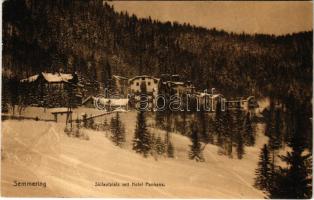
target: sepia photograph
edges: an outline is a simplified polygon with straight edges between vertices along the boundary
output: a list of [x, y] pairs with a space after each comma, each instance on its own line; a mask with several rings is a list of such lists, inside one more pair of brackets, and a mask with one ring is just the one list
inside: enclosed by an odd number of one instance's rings
[[2, 4], [1, 111], [1, 197], [120, 198], [169, 198], [242, 199], [312, 199], [313, 103], [313, 1], [117, 1], [95, 0], [3, 0]]

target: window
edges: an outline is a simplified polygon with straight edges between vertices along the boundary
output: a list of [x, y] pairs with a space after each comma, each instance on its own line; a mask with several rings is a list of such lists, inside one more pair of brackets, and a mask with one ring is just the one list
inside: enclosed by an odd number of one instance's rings
[[145, 80], [145, 77], [142, 77], [142, 80]]
[[157, 80], [154, 80], [154, 83], [157, 83]]
[[139, 86], [139, 82], [136, 82], [136, 86]]
[[151, 84], [151, 82], [148, 82], [149, 87]]

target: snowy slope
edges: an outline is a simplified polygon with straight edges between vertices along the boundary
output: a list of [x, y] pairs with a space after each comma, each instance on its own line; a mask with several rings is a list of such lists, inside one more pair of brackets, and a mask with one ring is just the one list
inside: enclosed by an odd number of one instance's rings
[[[66, 136], [63, 132], [64, 124], [60, 123], [53, 123], [29, 121], [6, 121], [2, 123], [2, 148], [3, 152], [2, 169], [2, 196], [29, 196], [90, 197], [157, 197], [232, 198], [263, 198], [263, 193], [252, 187], [259, 150], [266, 140], [264, 136], [257, 137], [258, 143], [256, 147], [246, 148], [246, 153], [243, 160], [232, 159], [217, 155], [217, 148], [212, 145], [207, 145], [204, 154], [206, 162], [198, 163], [187, 159], [189, 139], [177, 134], [172, 134], [172, 140], [174, 144], [176, 159], [159, 158], [156, 161], [153, 157], [145, 158], [133, 152], [130, 145], [133, 135], [136, 117], [135, 113], [121, 113], [121, 118], [128, 121], [127, 128], [127, 144], [122, 149], [113, 145], [103, 132], [86, 131], [90, 138], [88, 141]], [[94, 186], [95, 182], [117, 182], [121, 183], [144, 182], [164, 183], [166, 187], [147, 187], [143, 186], [133, 187], [114, 187]], [[17, 187], [12, 186], [14, 180], [21, 181], [43, 181], [47, 182], [47, 188]]]

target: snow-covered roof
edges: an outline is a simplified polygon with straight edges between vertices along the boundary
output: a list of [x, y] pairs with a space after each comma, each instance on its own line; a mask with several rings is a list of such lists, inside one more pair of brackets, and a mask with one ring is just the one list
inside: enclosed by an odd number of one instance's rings
[[173, 82], [173, 81], [170, 83], [177, 85], [184, 85], [184, 82]]
[[66, 82], [72, 79], [73, 79], [73, 78], [72, 74], [56, 73], [45, 73], [43, 72], [42, 74], [46, 81], [49, 82], [64, 82], [62, 81]]
[[20, 80], [20, 82], [32, 82], [36, 80], [38, 80], [36, 79], [40, 76], [38, 74], [36, 75], [34, 75], [24, 79]]
[[125, 77], [116, 75], [113, 75], [113, 77], [119, 80], [129, 80]]
[[68, 112], [68, 108], [63, 107], [57, 108], [48, 109], [49, 112], [52, 113], [53, 113]]
[[221, 94], [215, 94], [214, 93], [213, 98], [223, 97], [223, 95]]
[[[41, 74], [46, 81], [49, 82], [66, 82], [74, 78], [72, 74], [58, 73], [48, 73], [42, 72]], [[27, 78], [20, 80], [20, 82], [33, 82], [37, 80], [39, 76], [39, 74], [37, 74], [32, 76], [31, 76]]]
[[118, 99], [102, 98], [96, 98], [96, 100], [100, 103], [104, 105], [119, 106], [126, 106], [128, 104], [129, 100], [130, 99]]
[[92, 99], [93, 101], [95, 97], [91, 96], [89, 96], [83, 100], [82, 103], [83, 104], [85, 104], [88, 100]]
[[149, 78], [159, 81], [159, 78], [156, 78], [152, 76], [144, 75], [140, 75], [142, 76], [136, 76], [130, 79], [129, 78], [129, 82], [130, 82], [135, 79], [145, 78]]
[[201, 92], [197, 95], [200, 97], [208, 96], [212, 96], [212, 95], [207, 93]]

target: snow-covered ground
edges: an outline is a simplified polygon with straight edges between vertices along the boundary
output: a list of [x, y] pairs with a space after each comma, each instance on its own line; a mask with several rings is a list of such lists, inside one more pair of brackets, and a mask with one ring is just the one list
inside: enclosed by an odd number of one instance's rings
[[[127, 143], [123, 148], [116, 147], [106, 136], [104, 132], [84, 130], [89, 136], [90, 140], [84, 140], [67, 136], [64, 132], [64, 123], [45, 122], [28, 120], [20, 121], [9, 120], [2, 122], [2, 188], [2, 196], [47, 196], [70, 197], [135, 197], [218, 198], [263, 198], [263, 193], [252, 186], [254, 181], [254, 173], [257, 163], [260, 149], [267, 140], [262, 133], [264, 127], [260, 123], [257, 127], [258, 133], [256, 147], [246, 147], [243, 160], [231, 159], [217, 154], [217, 147], [213, 145], [207, 145], [204, 151], [205, 162], [201, 163], [187, 159], [190, 141], [187, 137], [177, 134], [172, 134], [172, 140], [175, 150], [175, 158], [170, 160], [160, 156], [157, 160], [152, 157], [144, 158], [130, 150], [136, 121], [136, 113], [131, 111], [119, 114], [126, 126]], [[13, 187], [14, 181], [43, 181], [47, 183], [47, 188], [37, 187]], [[120, 187], [95, 186], [95, 182], [111, 183], [116, 182], [120, 183]], [[145, 187], [146, 182], [164, 183], [165, 187]], [[82, 109], [75, 113], [88, 112], [99, 115], [102, 111], [91, 111], [91, 109]], [[122, 183], [144, 183], [144, 186], [121, 186]], [[165, 134], [159, 130], [154, 130], [156, 134]], [[35, 112], [34, 108], [29, 108]], [[107, 116], [109, 121], [111, 116]]]

